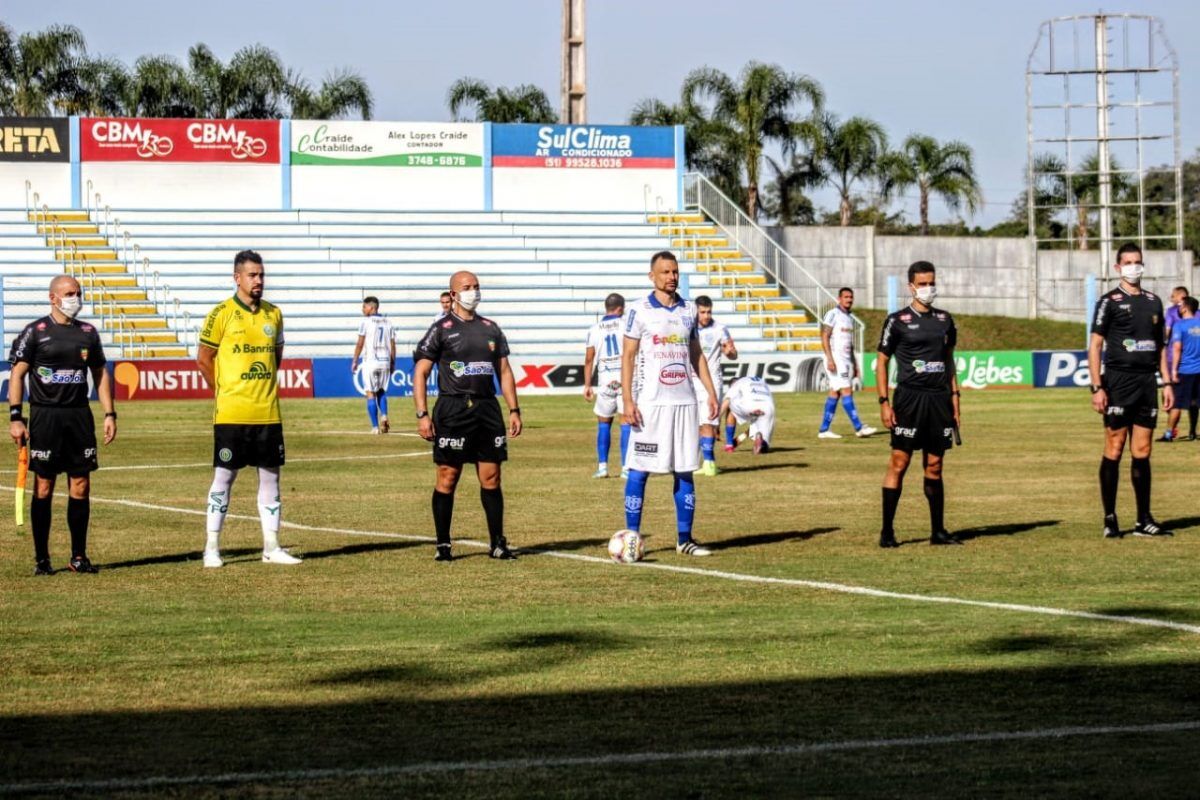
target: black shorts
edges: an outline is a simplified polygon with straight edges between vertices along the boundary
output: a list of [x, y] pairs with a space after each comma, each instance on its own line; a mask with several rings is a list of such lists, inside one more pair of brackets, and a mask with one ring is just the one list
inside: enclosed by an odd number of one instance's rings
[[1175, 408], [1180, 410], [1187, 409], [1200, 404], [1200, 373], [1192, 374], [1180, 373], [1178, 383], [1174, 390]]
[[915, 450], [923, 450], [927, 453], [938, 455], [952, 448], [954, 423], [952, 397], [949, 389], [930, 391], [924, 391], [898, 386], [893, 393], [892, 406], [896, 421], [891, 433], [891, 449], [911, 453]]
[[87, 406], [75, 407], [31, 406], [28, 426], [29, 448], [29, 469], [42, 478], [52, 478], [61, 473], [80, 475], [88, 473], [98, 468], [95, 426], [91, 408]]
[[475, 398], [442, 395], [437, 401], [432, 413], [435, 432], [433, 452], [433, 459], [436, 464], [457, 465], [480, 462], [497, 463], [507, 461], [507, 429], [496, 398]]
[[1156, 427], [1158, 411], [1158, 388], [1155, 373], [1141, 373], [1106, 370], [1101, 383], [1107, 392], [1107, 405], [1104, 417], [1105, 427], [1112, 429], [1127, 428], [1134, 425], [1152, 429]]
[[270, 468], [281, 467], [285, 462], [285, 449], [281, 423], [267, 424], [214, 424], [214, 447], [213, 466], [236, 470], [248, 466]]

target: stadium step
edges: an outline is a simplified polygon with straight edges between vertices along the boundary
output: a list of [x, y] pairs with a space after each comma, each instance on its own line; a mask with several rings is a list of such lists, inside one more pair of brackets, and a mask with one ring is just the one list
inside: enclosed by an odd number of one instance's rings
[[[728, 249], [730, 245], [729, 241], [724, 237], [698, 237], [672, 238], [671, 243], [672, 247], [679, 248], [701, 248], [710, 247], [715, 248]], [[675, 236], [676, 232], [671, 232], [671, 235]]]
[[[754, 298], [779, 298], [781, 294], [777, 286], [749, 287], [736, 286], [722, 289], [722, 296], [728, 298], [734, 299], [747, 297]], [[784, 301], [789, 303], [788, 309], [790, 306], [790, 301]]]
[[822, 350], [822, 345], [819, 339], [785, 342], [780, 342], [777, 346], [780, 351], [789, 352], [817, 352]]
[[740, 273], [731, 275], [713, 275], [709, 277], [709, 284], [717, 286], [758, 285], [765, 285], [768, 280], [766, 275], [759, 273]]
[[803, 339], [817, 337], [819, 338], [819, 326], [813, 325], [806, 325], [802, 326], [772, 327], [764, 327], [762, 331], [762, 335], [767, 338], [784, 339]]
[[744, 273], [749, 273], [754, 271], [754, 267], [752, 263], [748, 261], [730, 260], [721, 260], [723, 261], [702, 262], [697, 264], [696, 268], [697, 272], [708, 274], [709, 273], [727, 273], [731, 272]]
[[57, 222], [90, 222], [90, 218], [87, 211], [77, 210], [59, 210], [57, 211], [50, 211], [44, 215], [40, 212], [34, 211], [29, 212], [28, 217], [29, 221], [36, 222], [43, 218]]
[[789, 311], [793, 310], [793, 305], [790, 300], [782, 299], [759, 299], [755, 300], [739, 300], [735, 302], [735, 306], [736, 310], [746, 312], [783, 311]]
[[749, 314], [749, 321], [751, 325], [767, 326], [797, 324], [807, 324], [812, 323], [806, 311], [799, 309], [789, 313], [765, 314]]
[[703, 224], [708, 222], [702, 213], [698, 212], [671, 212], [667, 213], [655, 213], [647, 215], [646, 221], [653, 224], [690, 223]]
[[38, 233], [44, 235], [65, 235], [69, 236], [78, 235], [93, 235], [99, 233], [99, 226], [95, 223], [56, 223], [51, 225], [39, 224], [35, 227]]
[[716, 236], [718, 231], [716, 226], [711, 224], [705, 225], [696, 225], [681, 223], [681, 224], [666, 226], [659, 226], [658, 231], [659, 235], [680, 236]]

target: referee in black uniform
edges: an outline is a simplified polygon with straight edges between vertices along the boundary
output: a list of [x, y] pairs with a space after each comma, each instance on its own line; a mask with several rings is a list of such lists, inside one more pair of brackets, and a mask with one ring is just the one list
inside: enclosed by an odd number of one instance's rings
[[[455, 492], [464, 463], [475, 463], [490, 540], [489, 556], [496, 559], [516, 559], [503, 534], [503, 496], [501, 486], [501, 463], [507, 459], [507, 438], [520, 435], [522, 427], [513, 374], [508, 361], [509, 349], [504, 335], [495, 322], [474, 313], [480, 299], [479, 279], [468, 271], [455, 272], [449, 284], [454, 301], [450, 312], [436, 321], [428, 330], [414, 352], [414, 398], [420, 436], [434, 443], [433, 457], [438, 473], [431, 503], [437, 540], [436, 561], [452, 561], [450, 534]], [[438, 365], [439, 396], [431, 417], [427, 404], [426, 384], [434, 364]], [[507, 426], [495, 395], [495, 379], [497, 375], [508, 410]]]
[[[943, 528], [944, 492], [942, 476], [944, 453], [952, 447], [954, 433], [960, 422], [960, 399], [954, 357], [957, 333], [952, 315], [931, 305], [936, 297], [936, 271], [929, 261], [917, 261], [908, 268], [908, 284], [913, 297], [911, 305], [886, 317], [880, 337], [876, 377], [882, 424], [891, 431], [891, 454], [882, 489], [883, 519], [879, 545], [885, 548], [897, 547], [893, 524], [902, 489], [903, 479], [915, 449], [923, 450], [924, 492], [929, 505], [931, 528], [930, 544], [939, 545], [962, 543]], [[893, 355], [897, 362], [897, 386], [893, 397], [889, 397], [888, 364]]]
[[[1158, 413], [1156, 369], [1169, 381], [1168, 357], [1164, 343], [1164, 310], [1161, 298], [1139, 287], [1144, 270], [1142, 251], [1138, 245], [1128, 242], [1118, 250], [1115, 270], [1122, 276], [1118, 287], [1105, 293], [1096, 303], [1088, 352], [1093, 409], [1104, 416], [1105, 444], [1099, 474], [1104, 516], [1103, 535], [1108, 539], [1122, 536], [1116, 515], [1116, 500], [1119, 477], [1119, 464], [1127, 439], [1131, 438], [1130, 447], [1132, 459], [1130, 474], [1136, 500], [1137, 522], [1131, 533], [1140, 536], [1171, 536], [1153, 518], [1150, 511], [1151, 487], [1150, 459], [1153, 435]], [[1163, 387], [1163, 409], [1169, 411], [1173, 406], [1173, 388], [1168, 381]], [[1104, 368], [1101, 372], [1102, 351]]]
[[[77, 573], [97, 573], [86, 553], [90, 508], [90, 472], [98, 468], [97, 445], [86, 374], [90, 371], [104, 415], [104, 444], [112, 443], [117, 431], [111, 382], [98, 332], [93, 325], [75, 320], [82, 306], [80, 283], [68, 275], [59, 275], [51, 281], [49, 292], [51, 313], [27, 325], [14, 342], [10, 356], [10, 434], [18, 447], [27, 434], [31, 469], [35, 476], [35, 491], [31, 502], [30, 517], [35, 553], [35, 575], [53, 574], [49, 553], [52, 501], [57, 475], [66, 472], [69, 480], [67, 519], [73, 549], [68, 569]], [[22, 408], [26, 374], [29, 378], [30, 413], [28, 429], [24, 422]]]

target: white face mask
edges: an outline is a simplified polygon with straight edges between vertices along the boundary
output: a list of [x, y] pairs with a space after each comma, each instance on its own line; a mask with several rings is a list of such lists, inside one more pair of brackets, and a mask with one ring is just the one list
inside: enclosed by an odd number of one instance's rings
[[460, 291], [457, 296], [457, 302], [462, 308], [468, 311], [473, 311], [479, 303], [481, 298], [481, 293], [479, 289], [468, 290]]
[[1144, 264], [1140, 263], [1127, 263], [1120, 266], [1120, 272], [1123, 280], [1133, 285], [1139, 284], [1145, 270]]
[[81, 298], [77, 296], [62, 297], [60, 303], [57, 307], [59, 311], [69, 319], [74, 319], [80, 311], [82, 306]]
[[917, 300], [926, 305], [931, 305], [936, 298], [937, 294], [937, 290], [935, 286], [923, 286], [915, 289], [914, 296]]

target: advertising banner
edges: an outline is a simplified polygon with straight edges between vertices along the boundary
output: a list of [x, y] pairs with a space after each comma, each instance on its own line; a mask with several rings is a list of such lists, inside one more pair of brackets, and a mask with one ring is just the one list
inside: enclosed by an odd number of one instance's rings
[[[361, 367], [351, 373], [351, 358], [317, 358], [312, 360], [314, 383], [313, 381], [314, 396], [321, 398], [338, 398], [366, 396], [365, 384]], [[407, 397], [413, 395], [413, 373], [414, 363], [411, 357], [397, 357], [388, 392], [389, 396]], [[427, 383], [430, 396], [437, 395], [436, 366]]]
[[237, 164], [280, 164], [280, 124], [278, 120], [229, 120], [86, 118], [80, 121], [80, 155], [82, 161], [125, 161], [151, 163], [215, 162]]
[[[1033, 386], [1033, 362], [1032, 353], [1025, 351], [964, 351], [955, 353], [956, 370], [960, 387], [965, 389], [1010, 388]], [[863, 360], [862, 379], [865, 388], [875, 387], [875, 374], [877, 355], [873, 354]], [[891, 380], [894, 385], [895, 377], [894, 371]]]
[[291, 165], [475, 168], [483, 168], [484, 146], [483, 126], [479, 124], [451, 123], [412, 123], [356, 121], [296, 121], [291, 124]]
[[1034, 385], [1041, 388], [1062, 387], [1088, 387], [1090, 379], [1087, 363], [1087, 352], [1082, 350], [1076, 351], [1033, 351]]
[[68, 118], [18, 117], [0, 117], [0, 162], [57, 162], [66, 163], [70, 161], [70, 131]]
[[[206, 384], [194, 361], [182, 359], [113, 361], [114, 392], [116, 400], [150, 400], [211, 399], [214, 393]], [[286, 398], [313, 398], [313, 362], [309, 359], [284, 359], [279, 374], [280, 396]]]
[[498, 124], [493, 127], [492, 144], [492, 165], [497, 168], [511, 167], [593, 169], [675, 169], [675, 141], [673, 128], [613, 125], [568, 125]]

